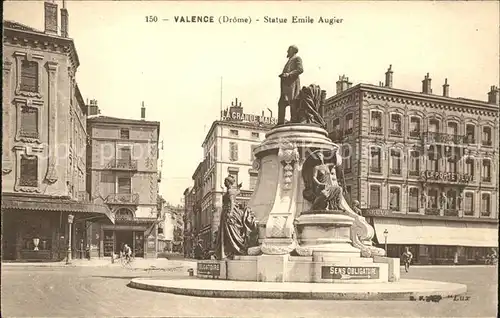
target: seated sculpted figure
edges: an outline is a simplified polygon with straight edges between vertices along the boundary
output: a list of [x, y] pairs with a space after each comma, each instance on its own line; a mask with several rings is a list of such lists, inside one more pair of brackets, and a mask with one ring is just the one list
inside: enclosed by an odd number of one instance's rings
[[343, 190], [341, 186], [339, 186], [336, 175], [337, 163], [339, 159], [337, 154], [333, 152], [328, 153], [329, 160], [325, 163], [325, 155], [320, 151], [316, 151], [307, 158], [303, 166], [303, 176], [305, 187], [303, 195], [305, 199], [312, 203], [312, 210], [340, 210], [342, 209], [340, 205]]
[[224, 183], [227, 189], [222, 199], [223, 204], [218, 233], [216, 248], [217, 259], [232, 258], [236, 255], [247, 255], [247, 249], [253, 245], [252, 238], [256, 235], [253, 235], [256, 230], [256, 225], [255, 218], [250, 208], [244, 206], [236, 201], [236, 197], [240, 192], [241, 184], [237, 185], [234, 177], [230, 175], [226, 177]]

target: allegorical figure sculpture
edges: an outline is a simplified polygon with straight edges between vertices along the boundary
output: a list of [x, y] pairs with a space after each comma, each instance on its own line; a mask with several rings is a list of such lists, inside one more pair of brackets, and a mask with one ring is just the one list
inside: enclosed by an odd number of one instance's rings
[[283, 71], [279, 76], [281, 80], [281, 93], [278, 105], [278, 124], [284, 124], [285, 120], [286, 107], [290, 105], [291, 122], [296, 122], [297, 110], [297, 104], [296, 100], [299, 94], [300, 88], [300, 82], [299, 75], [303, 73], [302, 59], [297, 54], [299, 49], [293, 45], [288, 48], [287, 54], [288, 60], [283, 69]]
[[222, 199], [223, 204], [217, 241], [216, 253], [218, 259], [231, 258], [236, 255], [246, 255], [248, 248], [256, 245], [256, 235], [257, 227], [254, 215], [249, 207], [244, 207], [236, 202], [236, 197], [240, 192], [241, 184], [237, 185], [233, 176], [229, 176], [225, 178], [224, 184], [227, 190]]
[[298, 97], [298, 107], [297, 112], [296, 121], [300, 123], [309, 123], [316, 124], [323, 128], [326, 128], [326, 124], [323, 118], [323, 106], [324, 100], [326, 96], [326, 92], [321, 90], [320, 86], [312, 84], [307, 87], [305, 85], [301, 90]]
[[308, 157], [304, 163], [302, 172], [305, 188], [303, 194], [304, 198], [312, 203], [312, 210], [341, 210], [342, 189], [337, 180], [337, 171], [341, 164], [341, 159], [336, 151], [331, 152], [327, 152], [327, 160], [325, 160], [325, 156], [323, 152], [319, 151], [315, 151]]

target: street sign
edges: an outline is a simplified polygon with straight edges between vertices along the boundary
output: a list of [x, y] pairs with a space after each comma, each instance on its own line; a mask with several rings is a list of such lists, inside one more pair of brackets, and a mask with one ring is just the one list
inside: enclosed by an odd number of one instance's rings
[[377, 267], [338, 266], [322, 266], [321, 271], [321, 279], [342, 279], [346, 280], [351, 279], [379, 279], [379, 268]]
[[219, 277], [221, 274], [221, 269], [220, 264], [217, 260], [217, 262], [198, 262], [197, 265], [197, 274], [199, 275], [203, 275], [215, 277]]

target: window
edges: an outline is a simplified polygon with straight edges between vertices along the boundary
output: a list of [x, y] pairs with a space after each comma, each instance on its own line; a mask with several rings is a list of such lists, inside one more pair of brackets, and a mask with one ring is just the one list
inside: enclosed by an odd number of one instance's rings
[[338, 118], [332, 121], [331, 139], [334, 140], [338, 140], [342, 138], [342, 134], [340, 130], [340, 123]]
[[233, 136], [238, 136], [239, 135], [239, 131], [237, 130], [230, 130], [230, 135]]
[[21, 76], [20, 89], [23, 91], [37, 93], [38, 91], [38, 81], [39, 77], [38, 72], [38, 62], [23, 60], [21, 64]]
[[490, 160], [486, 159], [483, 159], [482, 166], [482, 181], [485, 182], [491, 182], [491, 164]]
[[229, 143], [230, 147], [229, 146], [230, 154], [230, 160], [233, 161], [237, 161], [238, 159], [238, 144], [235, 142], [231, 142]]
[[429, 127], [428, 131], [431, 132], [435, 132], [435, 133], [439, 132], [439, 127], [440, 123], [439, 120], [435, 119], [431, 119], [430, 121], [429, 119]]
[[391, 120], [390, 135], [394, 135], [399, 136], [402, 134], [401, 115], [399, 114], [391, 114]]
[[447, 172], [454, 173], [456, 172], [457, 168], [457, 159], [455, 154], [451, 154], [449, 158], [448, 156], [447, 163]]
[[473, 177], [474, 175], [474, 159], [469, 157], [469, 158], [466, 159], [465, 164], [466, 164], [465, 167], [466, 174], [469, 175]]
[[260, 145], [251, 145], [250, 156], [250, 160], [253, 161], [255, 159], [254, 150]]
[[118, 180], [118, 193], [121, 194], [130, 194], [131, 192], [131, 178], [129, 177], [119, 177]]
[[130, 161], [131, 159], [131, 148], [129, 147], [121, 147], [123, 148], [119, 148], [119, 159], [123, 161]]
[[129, 129], [120, 129], [120, 138], [123, 139], [129, 139]]
[[456, 202], [456, 192], [453, 190], [449, 190], [446, 195], [447, 199], [447, 206], [446, 208], [451, 210], [455, 210], [457, 209]]
[[377, 147], [372, 147], [371, 150], [371, 155], [370, 168], [371, 172], [380, 173], [381, 173], [381, 149]]
[[396, 175], [401, 175], [401, 154], [400, 150], [392, 149], [391, 152], [391, 162], [390, 160], [391, 168], [391, 174]]
[[483, 216], [490, 216], [491, 210], [491, 205], [490, 194], [488, 193], [483, 193], [482, 195], [481, 214]]
[[471, 216], [474, 214], [474, 196], [472, 192], [466, 192], [464, 198], [464, 215]]
[[30, 157], [22, 156], [20, 162], [20, 178], [19, 185], [27, 187], [38, 187], [38, 157]]
[[22, 106], [21, 109], [21, 125], [19, 133], [21, 137], [34, 138], [38, 138], [38, 109], [33, 107]]
[[334, 120], [333, 119], [332, 127], [333, 131], [341, 130], [340, 129], [340, 123], [338, 118]]
[[429, 149], [428, 156], [428, 160], [427, 162], [428, 166], [428, 170], [435, 171], [439, 171], [439, 167], [438, 154], [436, 150], [436, 148], [432, 147]]
[[410, 188], [409, 195], [409, 212], [418, 212], [419, 204], [419, 192], [418, 188]]
[[345, 133], [346, 135], [351, 134], [352, 134], [353, 130], [353, 114], [351, 113], [346, 116], [346, 128]]
[[456, 136], [458, 133], [458, 124], [455, 122], [448, 122], [448, 128], [447, 132], [449, 135]]
[[231, 170], [229, 171], [229, 175], [230, 175], [234, 178], [235, 182], [235, 185], [238, 185], [239, 184], [238, 179], [238, 171]]
[[431, 189], [429, 190], [428, 191], [428, 208], [437, 209], [438, 207], [438, 191], [435, 189]]
[[414, 137], [418, 138], [420, 135], [420, 118], [416, 117], [411, 117], [410, 122], [410, 132], [409, 130], [410, 137]]
[[390, 187], [390, 209], [393, 211], [399, 211], [400, 209], [400, 188], [398, 187]]
[[470, 144], [474, 144], [475, 142], [475, 126], [471, 124], [467, 124], [466, 127], [466, 142]]
[[347, 198], [350, 203], [352, 200], [352, 190], [351, 186], [346, 186]]
[[483, 127], [482, 142], [482, 144], [486, 146], [490, 146], [492, 145], [492, 141], [491, 128], [489, 127]]
[[370, 188], [370, 208], [373, 209], [379, 209], [380, 207], [380, 186], [376, 185], [371, 185]]
[[410, 168], [409, 175], [412, 176], [418, 176], [420, 172], [420, 159], [419, 157], [420, 155], [418, 151], [411, 151], [410, 156]]
[[258, 140], [259, 137], [259, 133], [255, 132], [252, 132], [251, 134], [252, 138], [257, 138]]
[[249, 172], [249, 190], [253, 190], [252, 191], [255, 189], [258, 177], [258, 173], [254, 172]]
[[352, 168], [352, 157], [350, 154], [350, 149], [349, 147], [345, 147], [344, 150], [344, 156], [343, 160], [344, 164], [344, 168], [345, 172], [350, 172]]
[[383, 133], [382, 128], [382, 113], [379, 111], [372, 111], [371, 113], [371, 117], [370, 124], [371, 128], [370, 129], [371, 133], [376, 134], [381, 134]]

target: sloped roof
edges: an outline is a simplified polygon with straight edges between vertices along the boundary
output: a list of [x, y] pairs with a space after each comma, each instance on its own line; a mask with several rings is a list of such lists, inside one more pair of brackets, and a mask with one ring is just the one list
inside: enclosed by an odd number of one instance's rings
[[151, 125], [160, 126], [160, 122], [156, 121], [136, 120], [132, 119], [128, 119], [115, 117], [99, 115], [92, 115], [87, 117], [88, 122], [102, 123], [119, 124], [126, 124], [147, 125]]

